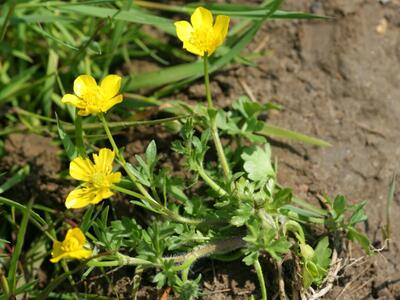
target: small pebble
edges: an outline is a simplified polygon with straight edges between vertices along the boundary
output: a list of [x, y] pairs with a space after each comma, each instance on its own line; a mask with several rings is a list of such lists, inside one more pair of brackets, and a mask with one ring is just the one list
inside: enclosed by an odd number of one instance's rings
[[386, 18], [382, 18], [376, 28], [376, 30], [379, 34], [383, 34], [382, 35], [386, 33], [388, 25], [388, 20], [387, 22]]

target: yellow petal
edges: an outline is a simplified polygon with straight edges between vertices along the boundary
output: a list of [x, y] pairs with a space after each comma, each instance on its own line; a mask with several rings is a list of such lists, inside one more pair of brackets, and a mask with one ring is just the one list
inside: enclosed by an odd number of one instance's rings
[[66, 207], [69, 209], [71, 208], [76, 209], [85, 207], [91, 204], [96, 197], [96, 190], [92, 188], [88, 188], [86, 187], [84, 188], [79, 188], [75, 189], [69, 193], [65, 202]]
[[176, 28], [176, 32], [179, 39], [183, 42], [189, 41], [192, 33], [193, 32], [193, 28], [189, 22], [185, 21], [177, 21], [179, 22], [175, 22], [174, 24]]
[[121, 173], [119, 172], [115, 172], [117, 173], [113, 173], [107, 176], [107, 179], [110, 184], [119, 183], [121, 179]]
[[87, 95], [87, 92], [92, 90], [97, 89], [97, 84], [95, 80], [92, 76], [88, 75], [80, 75], [75, 79], [73, 88], [75, 93], [78, 97], [83, 98], [86, 93]]
[[230, 19], [228, 16], [221, 15], [216, 17], [216, 21], [214, 27], [214, 33], [216, 34], [218, 42], [217, 47], [221, 45], [224, 41], [228, 32]]
[[115, 155], [115, 154], [112, 150], [105, 148], [101, 149], [100, 148], [99, 154], [93, 154], [94, 165], [97, 171], [97, 172], [101, 172], [105, 174], [108, 174], [112, 172], [112, 165]]
[[78, 111], [78, 115], [82, 116], [86, 116], [90, 115], [90, 113], [86, 108]]
[[80, 229], [81, 228], [76, 227], [76, 228], [69, 229], [66, 235], [65, 240], [68, 240], [73, 238], [77, 240], [79, 243], [80, 247], [81, 247], [85, 244], [86, 240], [85, 236], [83, 233]]
[[81, 249], [76, 251], [70, 252], [68, 254], [68, 258], [79, 259], [79, 260], [84, 259], [90, 258], [92, 255], [92, 250], [85, 249]]
[[80, 100], [77, 96], [70, 94], [65, 94], [61, 100], [61, 101], [66, 104], [70, 104], [74, 106], [79, 106], [81, 103], [81, 98]]
[[210, 29], [213, 25], [213, 18], [212, 14], [209, 10], [202, 7], [197, 7], [191, 17], [191, 22], [194, 29], [202, 27], [210, 27]]
[[189, 52], [190, 52], [196, 55], [203, 56], [204, 56], [204, 52], [205, 52], [204, 50], [200, 49], [192, 44], [188, 42], [184, 42], [183, 47], [185, 49]]
[[95, 199], [93, 202], [93, 204], [97, 204], [98, 203], [104, 199], [105, 199], [109, 198], [114, 195], [114, 193], [108, 188], [101, 188], [103, 189], [99, 189]]
[[65, 258], [69, 255], [68, 254], [67, 252], [63, 252], [63, 253], [58, 254], [60, 255], [55, 256], [50, 259], [50, 262], [55, 263], [59, 262], [62, 258]]
[[92, 162], [87, 158], [77, 157], [70, 163], [70, 175], [75, 179], [83, 181], [90, 181], [95, 170]]
[[122, 95], [118, 95], [118, 96], [112, 98], [108, 100], [106, 100], [102, 106], [101, 110], [102, 112], [106, 112], [112, 107], [117, 104], [122, 102], [123, 101], [123, 97]]
[[53, 258], [49, 260], [54, 263], [58, 262], [61, 258], [58, 258], [63, 254], [63, 250], [62, 252], [61, 247], [62, 243], [58, 241], [54, 241], [53, 244], [53, 248], [51, 253], [52, 257]]
[[102, 81], [100, 85], [100, 87], [105, 98], [106, 99], [110, 99], [117, 95], [119, 92], [121, 85], [121, 77], [117, 75], [107, 75]]
[[80, 250], [69, 252], [64, 252], [59, 255], [52, 258], [49, 260], [53, 263], [56, 263], [65, 258], [66, 259], [86, 259], [91, 257], [93, 252], [92, 250], [86, 249], [80, 249]]

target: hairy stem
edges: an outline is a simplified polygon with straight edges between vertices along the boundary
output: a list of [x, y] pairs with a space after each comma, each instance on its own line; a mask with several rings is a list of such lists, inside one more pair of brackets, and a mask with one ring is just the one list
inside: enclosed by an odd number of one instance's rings
[[[229, 181], [231, 177], [231, 173], [223, 148], [218, 132], [216, 121], [216, 117], [210, 115], [210, 119], [211, 123], [210, 126], [213, 140], [216, 148], [220, 163], [221, 163], [225, 178]], [[209, 110], [213, 109], [213, 104], [212, 99], [209, 79], [208, 64], [208, 56], [205, 52], [203, 63], [204, 61], [204, 74], [206, 94], [207, 96], [208, 108]]]
[[113, 256], [114, 260], [109, 260], [101, 261], [93, 259], [89, 261], [88, 261], [87, 265], [89, 266], [96, 267], [108, 267], [125, 266], [132, 265], [136, 266], [151, 267], [158, 267], [157, 265], [149, 261], [143, 259], [131, 257], [118, 252], [114, 255]]
[[121, 163], [122, 166], [128, 175], [131, 180], [146, 199], [146, 200], [150, 202], [150, 204], [158, 204], [158, 202], [152, 198], [152, 197], [138, 180], [128, 167], [127, 164], [126, 160], [124, 159], [123, 155], [121, 155], [110, 130], [106, 121], [103, 113], [100, 113], [99, 116], [100, 119], [103, 124], [104, 129], [108, 138], [117, 157]]
[[241, 248], [245, 246], [246, 244], [242, 237], [236, 237], [226, 240], [222, 240], [211, 243], [204, 245], [199, 246], [193, 249], [194, 250], [183, 255], [173, 257], [172, 259], [177, 263], [182, 263], [174, 268], [175, 271], [180, 271], [188, 268], [195, 261], [201, 258], [214, 254], [220, 254], [233, 251]]
[[221, 186], [220, 186], [207, 174], [202, 166], [200, 166], [198, 170], [198, 172], [201, 178], [216, 192], [222, 197], [228, 194], [227, 193]]
[[[196, 225], [206, 222], [205, 220], [197, 219], [193, 219], [184, 217], [170, 210], [166, 207], [157, 202], [156, 202], [151, 206], [161, 214], [166, 216], [170, 219], [178, 222], [181, 223]], [[145, 201], [147, 200], [145, 197], [140, 194], [130, 190], [115, 185], [111, 187], [114, 190]]]

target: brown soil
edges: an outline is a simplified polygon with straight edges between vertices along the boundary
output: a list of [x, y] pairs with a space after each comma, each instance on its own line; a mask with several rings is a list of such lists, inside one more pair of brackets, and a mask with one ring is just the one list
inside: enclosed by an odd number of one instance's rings
[[[257, 67], [238, 67], [212, 77], [221, 106], [228, 105], [249, 89], [259, 102], [274, 101], [286, 107], [283, 111], [270, 114], [268, 121], [272, 124], [319, 137], [330, 142], [334, 147], [321, 148], [272, 140], [274, 154], [279, 160], [279, 174], [281, 183], [290, 187], [300, 196], [313, 200], [320, 194], [335, 195], [343, 193], [351, 203], [368, 200], [367, 212], [370, 220], [364, 229], [377, 248], [386, 246], [380, 253], [363, 259], [343, 273], [326, 299], [400, 299], [400, 232], [396, 229], [400, 228], [400, 192], [396, 193], [391, 210], [392, 224], [392, 239], [388, 246], [383, 240], [382, 229], [385, 223], [385, 207], [389, 184], [394, 173], [400, 169], [400, 17], [400, 0], [389, 1], [367, 0], [332, 0], [328, 1], [298, 0], [286, 0], [285, 9], [307, 11], [335, 17], [327, 21], [277, 21], [266, 24], [252, 44], [251, 49], [266, 50], [270, 54], [259, 60]], [[50, 201], [64, 198], [67, 188], [55, 175], [63, 168], [56, 154], [59, 150], [49, 139], [33, 135], [10, 135], [6, 143], [6, 149], [9, 154], [0, 164], [1, 169], [8, 169], [15, 165], [29, 164], [34, 171], [28, 179], [28, 188], [34, 189]], [[205, 259], [192, 271], [203, 273], [205, 279], [203, 283], [207, 299], [247, 299], [251, 293], [257, 293], [258, 284], [254, 272], [240, 263], [220, 263]], [[188, 89], [188, 94], [196, 98], [202, 96], [201, 83]], [[140, 293], [143, 299], [155, 299], [155, 291], [146, 287]], [[144, 150], [140, 144], [127, 145], [127, 151], [136, 153]], [[122, 277], [118, 286], [128, 291], [129, 279]], [[351, 256], [356, 258], [364, 254], [356, 247], [351, 249]], [[12, 195], [26, 200], [25, 196], [14, 190]]]
[[[274, 143], [274, 153], [280, 163], [279, 171], [280, 181], [294, 189], [300, 196], [310, 199], [325, 193], [331, 196], [343, 193], [351, 203], [368, 200], [367, 212], [370, 220], [365, 230], [377, 248], [384, 247], [382, 231], [385, 221], [386, 198], [393, 174], [400, 169], [400, 87], [400, 1], [390, 1], [384, 5], [372, 0], [345, 1], [339, 0], [325, 1], [293, 0], [286, 2], [286, 7], [291, 10], [309, 11], [335, 17], [330, 21], [270, 22], [258, 35], [252, 47], [259, 48], [264, 44], [271, 54], [261, 60], [256, 68], [240, 68], [231, 74], [236, 80], [230, 79], [229, 99], [232, 100], [244, 92], [240, 87], [246, 83], [258, 101], [272, 100], [284, 106], [284, 111], [270, 115], [269, 123], [313, 135], [329, 141], [334, 147], [324, 149], [291, 143]], [[330, 293], [329, 299], [400, 299], [400, 258], [399, 249], [400, 233], [397, 229], [400, 225], [400, 195], [397, 191], [391, 210], [393, 234], [391, 243], [381, 253], [363, 260], [360, 266], [348, 270], [338, 286]], [[359, 250], [353, 248], [352, 257], [364, 255]]]
[[[385, 5], [375, 0], [348, 1], [344, 0], [319, 1], [305, 0], [287, 0], [285, 6], [289, 10], [306, 11], [333, 17], [330, 21], [283, 21], [269, 22], [256, 37], [251, 48], [259, 50], [267, 50], [270, 54], [259, 60], [256, 67], [240, 67], [227, 73], [217, 75], [212, 78], [220, 86], [217, 90], [221, 106], [227, 106], [249, 89], [258, 102], [273, 101], [286, 107], [283, 111], [271, 114], [268, 121], [272, 124], [319, 137], [331, 143], [331, 148], [321, 148], [272, 140], [273, 152], [279, 161], [279, 176], [282, 184], [292, 187], [299, 196], [312, 200], [323, 193], [333, 197], [341, 193], [352, 203], [368, 200], [367, 212], [369, 220], [365, 230], [377, 249], [386, 246], [384, 250], [372, 257], [366, 257], [343, 273], [326, 299], [400, 299], [400, 232], [395, 229], [400, 227], [400, 193], [396, 193], [391, 210], [392, 226], [392, 240], [387, 247], [381, 232], [386, 221], [386, 200], [392, 176], [400, 169], [400, 21], [400, 1], [388, 1]], [[214, 294], [215, 299], [243, 299], [239, 296], [232, 297], [226, 293]], [[189, 90], [191, 97], [204, 97], [199, 88], [193, 87]], [[358, 247], [350, 249], [353, 259], [364, 255]], [[229, 290], [239, 279], [228, 276], [228, 282], [224, 287]]]

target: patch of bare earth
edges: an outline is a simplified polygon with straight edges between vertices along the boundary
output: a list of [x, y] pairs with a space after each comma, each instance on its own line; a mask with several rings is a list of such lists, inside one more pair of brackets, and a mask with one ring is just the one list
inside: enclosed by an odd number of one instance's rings
[[[274, 101], [285, 106], [284, 111], [271, 114], [268, 121], [272, 124], [315, 136], [326, 140], [332, 144], [331, 148], [321, 148], [271, 140], [274, 147], [274, 155], [280, 160], [279, 175], [282, 183], [293, 188], [297, 194], [312, 201], [320, 194], [326, 194], [332, 197], [343, 193], [351, 203], [367, 200], [368, 223], [364, 230], [377, 248], [386, 247], [378, 254], [360, 260], [340, 275], [337, 285], [329, 295], [328, 299], [400, 299], [400, 254], [399, 249], [400, 195], [397, 191], [391, 210], [392, 230], [391, 242], [386, 246], [382, 232], [386, 218], [385, 213], [386, 199], [392, 175], [400, 170], [400, 6], [399, 1], [388, 1], [384, 4], [374, 0], [343, 1], [339, 0], [326, 1], [288, 0], [285, 5], [287, 9], [306, 11], [332, 16], [333, 20], [315, 21], [270, 21], [257, 36], [251, 48], [268, 50], [270, 54], [261, 59], [256, 67], [241, 67], [224, 75], [217, 75], [212, 79], [227, 82], [225, 86], [228, 104], [249, 89], [258, 101]], [[356, 247], [346, 253], [355, 259], [364, 254]]]

